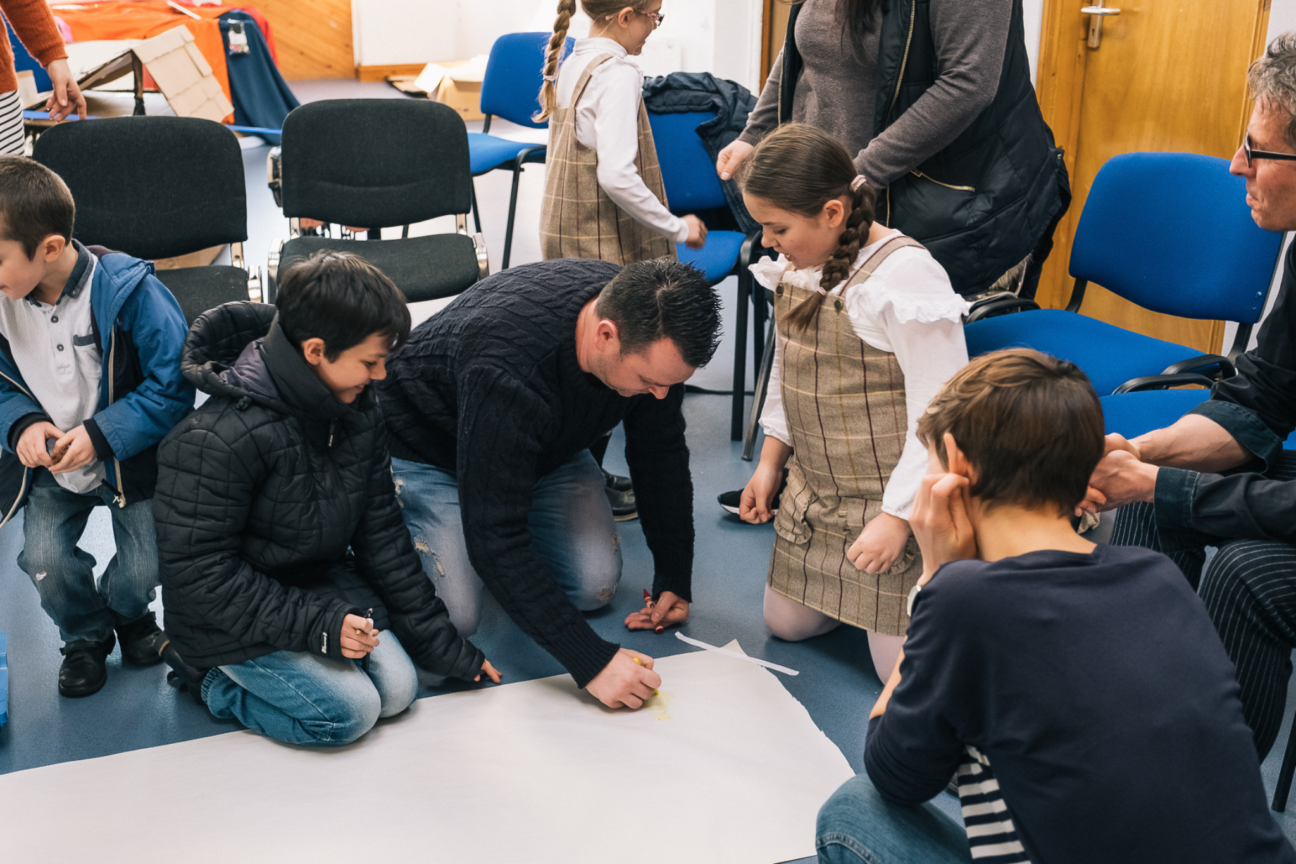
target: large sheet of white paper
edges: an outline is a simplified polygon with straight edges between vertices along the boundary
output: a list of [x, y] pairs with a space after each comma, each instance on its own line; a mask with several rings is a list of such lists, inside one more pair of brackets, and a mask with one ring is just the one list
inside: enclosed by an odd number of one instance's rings
[[817, 808], [853, 773], [844, 757], [770, 671], [711, 651], [658, 659], [664, 687], [640, 712], [608, 711], [562, 676], [419, 700], [403, 717], [384, 722], [358, 743], [332, 752], [284, 746], [246, 731], [0, 776], [0, 844], [4, 860], [52, 864], [184, 862], [421, 861], [473, 864], [616, 862], [627, 864], [770, 864], [813, 855]]

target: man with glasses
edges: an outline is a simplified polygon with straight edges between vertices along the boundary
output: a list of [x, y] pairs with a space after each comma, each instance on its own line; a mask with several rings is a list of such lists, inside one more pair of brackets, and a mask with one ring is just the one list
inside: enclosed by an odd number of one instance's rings
[[[1284, 275], [1274, 308], [1259, 330], [1258, 346], [1237, 358], [1237, 375], [1216, 385], [1210, 399], [1169, 427], [1131, 440], [1109, 435], [1106, 454], [1093, 474], [1087, 507], [1101, 510], [1121, 506], [1112, 540], [1115, 545], [1143, 545], [1168, 553], [1197, 588], [1235, 665], [1246, 717], [1262, 760], [1273, 745], [1281, 724], [1296, 637], [1296, 454], [1283, 451], [1283, 442], [1296, 426], [1296, 247], [1293, 243], [1286, 256]], [[1230, 172], [1246, 179], [1246, 200], [1259, 227], [1276, 232], [1296, 230], [1296, 32], [1279, 36], [1247, 73], [1256, 100], [1243, 143], [1232, 160]], [[1203, 570], [1206, 545], [1220, 550]]]

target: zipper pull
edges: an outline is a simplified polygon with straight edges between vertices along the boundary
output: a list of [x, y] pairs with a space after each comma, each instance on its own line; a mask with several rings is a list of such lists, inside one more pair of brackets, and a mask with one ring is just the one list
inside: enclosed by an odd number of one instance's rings
[[120, 508], [125, 508], [126, 502], [124, 492], [122, 493], [114, 493], [113, 499], [113, 503]]
[[330, 420], [329, 426], [329, 430], [328, 447], [331, 448], [333, 444], [336, 421], [336, 419], [332, 419], [334, 420]]

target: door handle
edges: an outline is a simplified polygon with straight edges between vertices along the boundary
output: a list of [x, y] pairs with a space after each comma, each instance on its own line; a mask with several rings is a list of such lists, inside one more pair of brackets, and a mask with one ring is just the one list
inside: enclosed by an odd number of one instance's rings
[[1100, 46], [1104, 18], [1119, 15], [1122, 11], [1118, 8], [1104, 7], [1105, 0], [1098, 0], [1098, 4], [1081, 8], [1081, 14], [1091, 16], [1087, 42], [1088, 47], [1096, 49]]

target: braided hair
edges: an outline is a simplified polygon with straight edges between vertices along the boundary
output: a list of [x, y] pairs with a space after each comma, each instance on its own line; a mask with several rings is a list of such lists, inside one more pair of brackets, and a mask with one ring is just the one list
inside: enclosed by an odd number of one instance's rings
[[[765, 138], [743, 164], [739, 179], [744, 193], [766, 200], [777, 208], [812, 218], [818, 216], [829, 201], [847, 196], [850, 207], [836, 250], [823, 266], [820, 286], [826, 292], [846, 280], [875, 219], [876, 193], [867, 182], [855, 183], [857, 172], [849, 153], [835, 138], [815, 127], [798, 123], [790, 123], [782, 126]], [[816, 320], [827, 294], [817, 293], [802, 302], [786, 316], [784, 323], [802, 331]]]
[[[559, 0], [553, 34], [548, 44], [539, 99], [541, 110], [532, 118], [538, 123], [549, 118], [557, 108], [556, 82], [564, 45], [571, 20], [576, 11], [576, 0]], [[617, 15], [622, 9], [629, 8], [639, 13], [651, 0], [581, 0], [581, 8], [594, 22]]]

